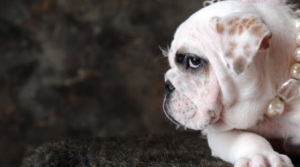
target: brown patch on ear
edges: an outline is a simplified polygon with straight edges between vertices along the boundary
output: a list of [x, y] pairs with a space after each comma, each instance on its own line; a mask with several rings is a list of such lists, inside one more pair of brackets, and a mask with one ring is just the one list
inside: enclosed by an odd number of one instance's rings
[[215, 29], [220, 33], [221, 43], [223, 51], [224, 58], [232, 73], [240, 74], [244, 72], [249, 65], [257, 54], [259, 50], [264, 50], [269, 48], [271, 36], [271, 33], [268, 27], [259, 16], [253, 15], [252, 14], [248, 15], [237, 15], [233, 14], [235, 15], [223, 17], [216, 20]]
[[248, 21], [250, 19], [245, 18], [243, 19], [242, 20], [242, 24], [245, 25]]
[[230, 41], [229, 44], [229, 48], [230, 50], [234, 50], [237, 46], [237, 43], [233, 41]]
[[245, 25], [246, 29], [248, 29], [255, 23], [256, 19], [254, 18], [250, 18], [252, 19], [244, 19], [246, 20], [246, 24]]
[[228, 31], [229, 35], [234, 35], [235, 34], [237, 30], [237, 26], [235, 25], [236, 26], [231, 26], [229, 29], [229, 33]]
[[243, 25], [239, 25], [238, 34], [241, 35], [242, 34], [244, 30], [244, 26]]
[[262, 27], [260, 25], [256, 25], [252, 27], [250, 31], [251, 33], [252, 34], [256, 36], [261, 36], [262, 34]]
[[234, 57], [233, 53], [237, 46], [237, 43], [233, 41], [230, 41], [229, 44], [229, 46], [226, 52], [226, 57], [232, 59]]
[[227, 52], [226, 50], [226, 55], [225, 56], [230, 59], [232, 59], [234, 56], [232, 51], [228, 50]]
[[224, 26], [221, 24], [217, 24], [216, 29], [217, 27], [217, 32], [221, 34], [224, 32]]
[[232, 25], [237, 24], [238, 20], [238, 18], [236, 18], [231, 20], [228, 22], [229, 27], [230, 26], [234, 26]]
[[246, 62], [246, 60], [242, 57], [238, 57], [235, 61], [234, 59], [233, 66], [233, 70], [237, 73], [235, 74], [239, 74], [243, 72], [245, 68]]
[[236, 34], [239, 28], [239, 22], [238, 24], [239, 18], [235, 18], [230, 20], [227, 22], [228, 27], [229, 27], [228, 31], [229, 35], [233, 35]]

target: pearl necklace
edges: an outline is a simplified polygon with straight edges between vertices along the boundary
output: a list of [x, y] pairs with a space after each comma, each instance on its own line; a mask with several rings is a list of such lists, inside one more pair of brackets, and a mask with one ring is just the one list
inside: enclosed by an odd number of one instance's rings
[[[290, 74], [291, 78], [289, 79], [281, 85], [277, 91], [277, 95], [270, 101], [268, 108], [265, 114], [268, 117], [274, 117], [279, 116], [284, 112], [285, 108], [285, 104], [289, 103], [292, 99], [300, 94], [300, 19], [296, 19], [295, 24], [297, 32], [295, 37], [297, 46], [293, 54], [293, 57], [296, 62], [291, 66], [290, 70]], [[296, 15], [300, 13], [299, 10], [298, 12], [297, 10]]]

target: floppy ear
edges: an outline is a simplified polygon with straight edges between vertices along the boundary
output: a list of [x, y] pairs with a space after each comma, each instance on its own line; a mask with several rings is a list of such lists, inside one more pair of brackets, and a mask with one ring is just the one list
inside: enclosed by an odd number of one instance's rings
[[271, 37], [271, 33], [268, 27], [264, 24], [260, 18], [254, 15], [235, 15], [222, 18], [214, 18], [213, 24], [215, 25], [215, 31], [219, 34], [223, 51], [224, 58], [230, 71], [236, 74], [241, 74], [249, 65], [252, 61], [256, 54], [261, 51], [268, 49]]

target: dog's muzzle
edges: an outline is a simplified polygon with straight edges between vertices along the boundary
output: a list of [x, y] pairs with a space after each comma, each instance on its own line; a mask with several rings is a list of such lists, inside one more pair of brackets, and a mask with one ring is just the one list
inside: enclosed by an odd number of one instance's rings
[[166, 93], [163, 105], [164, 112], [166, 116], [170, 121], [179, 126], [183, 126], [187, 128], [198, 130], [205, 128], [205, 126], [209, 124], [215, 120], [216, 116], [215, 112], [212, 110], [206, 110], [208, 109], [200, 110], [204, 112], [199, 112], [199, 107], [187, 96], [183, 93], [178, 90], [170, 80], [166, 80], [165, 84], [166, 92]]
[[174, 119], [172, 115], [167, 111], [171, 110], [168, 108], [170, 108], [169, 104], [170, 106], [169, 101], [168, 103], [170, 97], [172, 93], [173, 92], [175, 91], [175, 87], [174, 86], [170, 81], [171, 80], [167, 80], [165, 83], [166, 94], [165, 99], [163, 106], [164, 112], [168, 119], [172, 121], [174, 124], [181, 125], [178, 121]]

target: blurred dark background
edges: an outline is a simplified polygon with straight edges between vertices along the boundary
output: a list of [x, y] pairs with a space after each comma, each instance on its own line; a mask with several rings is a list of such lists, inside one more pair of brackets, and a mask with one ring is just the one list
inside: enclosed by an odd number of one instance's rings
[[190, 15], [202, 7], [202, 0], [169, 1], [161, 0], [144, 1], [138, 0], [0, 0], [0, 148], [0, 161], [1, 167], [12, 167], [20, 165], [22, 157], [39, 145], [46, 142], [70, 139], [116, 136], [127, 136], [139, 134], [151, 134], [172, 133], [176, 131], [176, 127], [167, 120], [162, 111], [162, 104], [164, 93], [164, 74], [168, 67], [167, 59], [163, 57], [160, 48], [167, 48], [171, 41], [176, 27]]
[[160, 48], [167, 48], [178, 25], [190, 15], [202, 7], [202, 0], [108, 0], [0, 0], [0, 143], [0, 161], [1, 167], [14, 167], [20, 165], [22, 158], [42, 143], [70, 139], [85, 139], [97, 137], [124, 136], [154, 134], [176, 133], [176, 127], [163, 115], [162, 106], [164, 94], [164, 74], [168, 68], [167, 58], [163, 57]]

